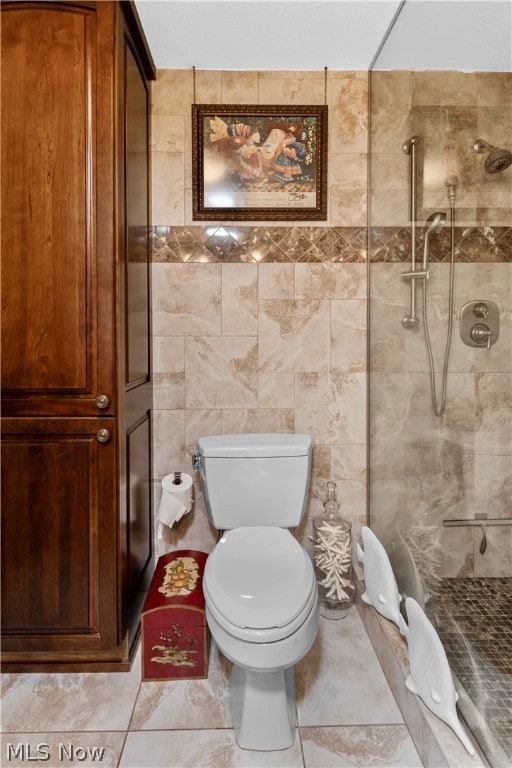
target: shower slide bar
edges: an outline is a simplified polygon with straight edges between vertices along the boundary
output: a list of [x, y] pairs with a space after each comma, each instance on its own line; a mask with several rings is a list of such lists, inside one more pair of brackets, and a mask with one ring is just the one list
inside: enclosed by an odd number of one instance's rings
[[411, 236], [411, 267], [410, 272], [403, 273], [404, 279], [410, 279], [410, 312], [402, 318], [401, 325], [406, 329], [410, 329], [414, 328], [418, 325], [419, 321], [416, 315], [416, 279], [426, 279], [427, 274], [416, 270], [416, 232], [417, 210], [416, 185], [416, 177], [417, 173], [416, 166], [417, 162], [416, 155], [417, 146], [421, 142], [421, 138], [415, 135], [403, 143], [402, 148], [402, 153], [410, 155], [411, 159], [410, 166], [410, 214]]
[[491, 525], [499, 525], [512, 526], [512, 518], [478, 518], [476, 519], [447, 519], [443, 520], [443, 525], [446, 527], [468, 526], [485, 527]]

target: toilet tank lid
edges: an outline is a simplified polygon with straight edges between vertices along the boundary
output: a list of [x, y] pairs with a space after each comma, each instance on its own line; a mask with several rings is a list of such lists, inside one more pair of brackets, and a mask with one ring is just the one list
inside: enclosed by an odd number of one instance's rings
[[257, 433], [259, 434], [231, 434], [201, 437], [198, 441], [198, 451], [201, 456], [206, 457], [238, 458], [255, 457], [283, 457], [306, 456], [311, 452], [311, 439], [309, 435], [301, 434]]

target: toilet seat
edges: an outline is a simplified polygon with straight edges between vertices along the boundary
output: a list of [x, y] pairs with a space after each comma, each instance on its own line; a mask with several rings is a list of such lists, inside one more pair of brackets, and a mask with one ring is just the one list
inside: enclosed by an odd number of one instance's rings
[[237, 528], [227, 531], [208, 558], [204, 574], [203, 587], [208, 607], [219, 624], [230, 634], [243, 640], [259, 643], [276, 641], [290, 635], [302, 625], [315, 605], [317, 598], [317, 587], [311, 560], [305, 551], [287, 529], [267, 526]]

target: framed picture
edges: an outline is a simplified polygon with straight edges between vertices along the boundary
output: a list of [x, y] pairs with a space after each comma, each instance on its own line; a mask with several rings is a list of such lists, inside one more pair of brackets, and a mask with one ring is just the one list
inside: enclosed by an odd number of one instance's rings
[[327, 216], [327, 106], [193, 105], [192, 159], [193, 163], [193, 220], [325, 220]]

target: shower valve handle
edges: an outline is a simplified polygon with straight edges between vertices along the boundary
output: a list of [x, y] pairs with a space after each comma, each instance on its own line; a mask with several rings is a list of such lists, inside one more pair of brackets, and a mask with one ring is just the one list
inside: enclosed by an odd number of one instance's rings
[[477, 302], [473, 309], [473, 314], [479, 318], [486, 319], [489, 312], [487, 305], [483, 302]]
[[471, 329], [470, 333], [471, 337], [474, 342], [482, 345], [486, 344], [486, 348], [489, 350], [491, 346], [492, 331], [485, 325], [480, 323], [474, 325]]

